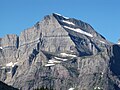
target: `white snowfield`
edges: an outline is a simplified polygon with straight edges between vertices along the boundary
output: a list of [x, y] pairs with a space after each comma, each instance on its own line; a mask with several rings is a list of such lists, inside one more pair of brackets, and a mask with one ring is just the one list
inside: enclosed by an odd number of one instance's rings
[[53, 60], [49, 60], [48, 63], [50, 63], [53, 64], [51, 63], [56, 64], [61, 63], [61, 61]]
[[55, 15], [62, 16], [62, 15], [58, 13], [54, 13], [57, 14]]
[[13, 65], [13, 63], [11, 62], [9, 63], [8, 63], [5, 65], [9, 67]]
[[76, 26], [75, 25], [73, 22], [71, 22], [64, 20], [61, 20], [62, 22], [72, 25]]
[[13, 67], [19, 63], [17, 62], [14, 63], [12, 62], [8, 63], [5, 65], [8, 67]]
[[18, 65], [18, 62], [15, 62], [14, 65]]
[[53, 57], [56, 59], [62, 61], [67, 61], [68, 59], [61, 58], [57, 57]]
[[0, 69], [5, 69], [7, 67], [3, 67]]
[[54, 66], [56, 64], [51, 64], [53, 63], [50, 64], [46, 64], [45, 67]]
[[94, 87], [94, 90], [101, 90], [101, 88], [99, 87]]
[[105, 44], [105, 42], [100, 40], [101, 43]]
[[54, 13], [55, 14], [59, 16], [61, 16], [66, 19], [70, 19], [69, 18], [61, 15], [62, 14]]
[[10, 74], [12, 72], [10, 71], [8, 72], [6, 72]]
[[67, 90], [74, 90], [76, 88], [70, 88]]
[[70, 52], [75, 52], [71, 50]]
[[0, 49], [3, 49], [1, 46]]
[[66, 57], [78, 57], [76, 55], [64, 53], [60, 53], [61, 56]]
[[77, 29], [66, 26], [63, 26], [63, 27], [76, 32], [83, 34], [90, 37], [93, 37], [93, 35], [84, 31], [79, 28], [75, 28]]
[[119, 44], [120, 44], [120, 42], [116, 43]]

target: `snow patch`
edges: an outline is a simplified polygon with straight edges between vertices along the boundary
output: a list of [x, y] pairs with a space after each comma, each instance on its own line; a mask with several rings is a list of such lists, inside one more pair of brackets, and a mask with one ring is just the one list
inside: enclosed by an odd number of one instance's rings
[[5, 69], [7, 67], [3, 67], [0, 69]]
[[52, 64], [53, 62], [53, 64], [57, 63], [61, 63], [61, 61], [53, 60], [49, 60], [49, 62], [47, 62]]
[[17, 62], [14, 63], [12, 62], [8, 63], [5, 65], [8, 67], [13, 67], [19, 63]]
[[15, 62], [14, 65], [18, 65], [18, 62]]
[[120, 45], [120, 42], [116, 43]]
[[63, 61], [67, 61], [69, 59], [58, 58], [60, 57], [54, 57], [55, 59]]
[[105, 73], [102, 72], [101, 74], [103, 75]]
[[13, 63], [11, 62], [9, 63], [7, 63], [6, 66], [9, 67], [13, 66]]
[[62, 55], [64, 57], [78, 57], [76, 55], [64, 53], [60, 53], [60, 55]]
[[101, 90], [101, 88], [99, 87], [94, 87], [94, 90]]
[[10, 74], [12, 72], [10, 71], [8, 72], [6, 72]]
[[58, 13], [53, 13], [59, 16], [63, 16], [62, 15]]
[[73, 22], [71, 22], [63, 20], [61, 20], [62, 22], [72, 25], [76, 26], [75, 25]]
[[67, 90], [74, 90], [76, 88], [70, 88]]
[[70, 18], [68, 17], [62, 16], [63, 18], [68, 19]]
[[55, 14], [62, 17], [66, 19], [70, 19], [68, 17], [62, 16], [62, 15], [58, 13], [53, 13]]
[[70, 52], [75, 52], [71, 50]]
[[48, 64], [44, 65], [47, 67], [56, 65], [54, 64], [50, 63], [52, 64]]
[[77, 29], [66, 26], [62, 26], [65, 28], [70, 29], [68, 30], [73, 30], [74, 31], [85, 35], [91, 37], [93, 37], [93, 35], [84, 31], [79, 28], [75, 28]]
[[0, 49], [3, 49], [1, 46]]
[[100, 40], [101, 43], [105, 44], [105, 42]]

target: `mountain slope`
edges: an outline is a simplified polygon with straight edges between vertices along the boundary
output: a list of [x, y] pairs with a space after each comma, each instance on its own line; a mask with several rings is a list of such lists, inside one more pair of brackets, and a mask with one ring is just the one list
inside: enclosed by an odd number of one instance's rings
[[20, 36], [14, 35], [7, 35], [1, 39], [0, 40], [0, 68], [1, 66], [0, 73], [0, 80], [4, 82], [22, 90], [33, 90], [34, 88], [47, 87], [50, 89], [51, 87], [56, 90], [67, 90], [71, 88], [75, 88], [79, 90], [93, 90], [97, 89], [110, 90], [119, 90], [119, 63], [119, 57], [120, 49], [119, 45], [115, 45], [106, 40], [105, 38], [94, 30], [93, 27], [86, 23], [82, 21], [72, 18], [68, 18], [58, 14], [54, 13], [53, 14], [45, 16], [43, 20], [42, 21], [37, 23], [32, 27], [28, 29], [21, 32]]

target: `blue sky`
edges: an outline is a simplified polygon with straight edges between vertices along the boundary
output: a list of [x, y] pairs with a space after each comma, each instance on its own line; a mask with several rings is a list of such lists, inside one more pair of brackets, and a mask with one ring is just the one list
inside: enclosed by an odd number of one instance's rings
[[96, 31], [103, 35], [106, 39], [113, 42], [117, 42], [117, 41], [120, 37], [120, 0], [0, 0], [0, 37], [4, 37], [7, 34], [15, 34], [20, 35], [20, 32], [32, 26], [38, 21], [42, 20], [42, 18], [46, 15], [56, 12], [62, 14], [62, 15], [78, 19], [86, 22], [92, 25]]

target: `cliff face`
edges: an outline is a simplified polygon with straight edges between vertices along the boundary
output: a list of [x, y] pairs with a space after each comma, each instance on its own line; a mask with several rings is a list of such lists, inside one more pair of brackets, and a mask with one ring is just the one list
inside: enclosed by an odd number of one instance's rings
[[0, 80], [4, 82], [22, 90], [32, 90], [35, 88], [39, 88], [43, 86], [46, 87], [51, 88], [51, 87], [56, 90], [67, 90], [71, 88], [74, 88], [80, 90], [95, 90], [99, 89], [106, 90], [119, 90], [119, 77], [118, 77], [120, 73], [119, 67], [120, 61], [120, 54], [119, 56], [120, 51], [120, 47], [119, 45], [115, 45], [106, 40], [103, 36], [98, 33], [88, 24], [82, 21], [73, 18], [69, 18], [62, 16], [58, 14], [54, 14], [50, 15], [46, 15], [42, 21], [37, 23], [32, 27], [28, 29], [21, 32], [20, 36], [14, 35], [7, 35], [1, 39], [0, 40], [0, 76]]

